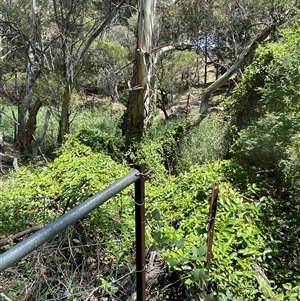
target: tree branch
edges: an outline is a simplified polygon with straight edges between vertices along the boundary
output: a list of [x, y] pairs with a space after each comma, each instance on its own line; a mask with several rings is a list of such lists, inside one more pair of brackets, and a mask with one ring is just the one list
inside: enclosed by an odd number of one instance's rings
[[22, 237], [34, 232], [36, 232], [45, 227], [43, 226], [45, 225], [41, 225], [37, 226], [34, 226], [26, 230], [20, 232], [16, 234], [10, 236], [6, 238], [0, 239], [0, 246], [2, 246], [13, 243], [14, 242], [18, 239], [22, 238]]
[[207, 117], [208, 113], [209, 103], [209, 99], [212, 93], [214, 92], [229, 80], [232, 75], [243, 65], [246, 60], [256, 49], [259, 43], [263, 41], [268, 37], [272, 30], [274, 25], [273, 24], [263, 29], [261, 33], [257, 35], [255, 39], [246, 47], [235, 62], [219, 79], [214, 82], [203, 92], [200, 107], [198, 118], [194, 122], [188, 126], [188, 129], [196, 126], [200, 124], [205, 117]]
[[160, 56], [164, 53], [168, 51], [170, 51], [177, 50], [182, 51], [190, 49], [195, 46], [194, 44], [186, 43], [181, 43], [177, 44], [172, 44], [161, 47], [158, 48], [154, 50], [155, 54], [155, 62], [157, 62]]
[[74, 65], [74, 69], [79, 69], [76, 67], [78, 67], [89, 48], [95, 39], [102, 33], [105, 28], [112, 20], [115, 16], [118, 11], [127, 0], [122, 0], [109, 14], [106, 18], [90, 35], [87, 39], [87, 40], [84, 47], [78, 57]]

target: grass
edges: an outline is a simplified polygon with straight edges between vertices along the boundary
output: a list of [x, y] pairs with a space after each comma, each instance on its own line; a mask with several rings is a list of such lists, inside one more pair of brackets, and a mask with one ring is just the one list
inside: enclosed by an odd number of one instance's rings
[[[197, 127], [190, 132], [181, 140], [180, 151], [180, 159], [178, 163], [177, 169], [184, 170], [193, 164], [201, 164], [205, 162], [211, 162], [217, 159], [223, 158], [227, 151], [223, 138], [226, 131], [226, 124], [222, 121], [222, 117], [218, 120], [218, 115], [211, 115]], [[96, 98], [87, 99], [78, 103], [76, 108], [72, 110], [70, 117], [70, 132], [73, 133], [82, 128], [87, 128], [96, 129], [108, 134], [112, 137], [119, 132], [122, 115], [125, 108], [122, 104], [116, 103], [111, 104], [109, 98]], [[59, 111], [51, 107], [51, 116], [48, 128], [47, 133], [41, 145], [42, 152], [49, 158], [54, 158], [54, 152], [57, 148], [57, 138], [59, 123]], [[166, 121], [160, 119], [155, 117], [153, 126], [148, 131], [152, 132], [152, 136], [164, 140], [166, 137], [166, 132], [170, 136], [173, 127], [178, 123], [185, 123], [186, 117], [180, 117]], [[2, 115], [2, 121], [0, 124], [0, 131], [7, 142], [14, 142], [14, 124], [12, 110], [17, 114], [17, 108], [14, 106], [3, 106], [6, 113], [9, 117]], [[197, 89], [193, 88], [190, 93], [191, 97], [191, 115], [187, 118], [194, 118], [199, 105], [199, 95], [203, 89]], [[47, 108], [42, 108], [38, 115], [37, 130], [35, 136], [38, 137], [43, 126], [45, 116]], [[181, 95], [174, 102], [173, 110], [180, 106], [186, 106], [186, 96]]]
[[223, 159], [226, 155], [228, 151], [228, 146], [226, 143], [224, 138], [226, 134], [227, 130], [227, 124], [222, 120], [222, 116], [214, 114], [204, 120], [200, 125], [193, 129], [186, 135], [184, 137], [181, 143], [181, 151], [179, 164], [178, 169], [182, 171], [187, 170], [192, 165], [200, 165], [209, 162], [213, 162], [217, 160]]
[[[89, 102], [83, 106], [79, 106], [71, 112], [70, 119], [71, 122], [70, 127], [70, 132], [73, 133], [81, 127], [90, 127], [98, 129], [105, 132], [112, 133], [116, 131], [117, 125], [120, 121], [124, 107], [120, 104], [110, 104], [109, 100], [103, 98], [101, 101], [93, 102]], [[51, 108], [51, 115], [46, 135], [41, 145], [41, 149], [46, 155], [51, 157], [57, 146], [57, 138], [59, 123], [59, 112], [55, 108]], [[13, 143], [15, 142], [15, 129], [16, 123], [13, 116], [17, 116], [17, 106], [2, 105], [2, 110], [6, 113], [2, 115], [0, 123], [0, 133], [5, 141]], [[42, 129], [47, 108], [44, 107], [40, 109], [37, 118], [37, 128], [35, 136], [38, 137]]]

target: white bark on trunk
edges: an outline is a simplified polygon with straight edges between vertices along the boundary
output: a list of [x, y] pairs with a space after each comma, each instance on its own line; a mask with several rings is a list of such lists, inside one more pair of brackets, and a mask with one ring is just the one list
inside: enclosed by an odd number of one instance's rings
[[139, 12], [138, 27], [137, 40], [134, 69], [132, 80], [130, 86], [130, 91], [127, 108], [123, 121], [122, 130], [124, 135], [129, 133], [138, 141], [142, 140], [143, 131], [147, 124], [150, 114], [150, 88], [152, 72], [153, 59], [154, 57], [152, 51], [152, 39], [154, 23], [155, 10], [156, 0], [140, 0], [139, 5]]
[[143, 115], [144, 120], [149, 116], [150, 108], [150, 86], [152, 71], [152, 40], [154, 21], [155, 10], [155, 6], [156, 0], [141, 0], [140, 5], [140, 9], [138, 29], [138, 37], [136, 54], [138, 58], [137, 59], [138, 66], [137, 67], [138, 77], [138, 81], [137, 85], [141, 88], [141, 92], [143, 95], [143, 111], [139, 112]]

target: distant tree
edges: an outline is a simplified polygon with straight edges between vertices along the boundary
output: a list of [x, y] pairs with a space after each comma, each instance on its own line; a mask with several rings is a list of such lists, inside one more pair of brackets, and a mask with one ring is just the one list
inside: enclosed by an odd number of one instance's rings
[[163, 53], [156, 66], [155, 79], [155, 87], [153, 87], [156, 91], [152, 92], [157, 94], [156, 105], [159, 108], [163, 111], [166, 117], [168, 116], [167, 112], [167, 108], [172, 105], [173, 96], [188, 91], [191, 87], [199, 83], [199, 57], [196, 52], [192, 50], [188, 50], [184, 51], [175, 50]]
[[[38, 98], [34, 98], [34, 93], [36, 84], [36, 80], [40, 73], [43, 62], [42, 53], [43, 46], [42, 43], [40, 12], [36, 0], [31, 0], [30, 3], [20, 3], [17, 1], [12, 1], [8, 3], [3, 3], [0, 7], [1, 39], [2, 45], [1, 49], [2, 53], [1, 62], [2, 67], [0, 89], [2, 98], [8, 100], [9, 102], [18, 106], [18, 114], [15, 121], [17, 125], [16, 140], [21, 152], [26, 153], [30, 151], [32, 141], [35, 140], [34, 134], [36, 130], [37, 122], [37, 115], [42, 105], [42, 101]], [[42, 134], [36, 141], [38, 145], [43, 138], [45, 130]], [[20, 15], [18, 9], [22, 6], [23, 15]], [[46, 123], [49, 118], [48, 112], [46, 118]], [[46, 124], [44, 129], [46, 130]]]
[[[277, 30], [284, 24], [289, 23], [295, 14], [294, 14], [296, 6], [295, 7], [295, 2], [291, 3], [288, 1], [290, 3], [284, 2], [281, 6], [277, 7], [276, 13], [277, 13], [276, 17], [271, 16], [268, 23], [266, 20], [267, 25], [264, 25], [265, 22], [259, 22], [258, 32], [254, 38], [250, 38], [247, 46], [240, 52], [235, 61], [230, 64], [226, 72], [218, 79], [209, 86], [203, 93], [200, 106], [199, 115], [197, 119], [188, 127], [192, 127], [197, 125], [207, 116], [208, 112], [208, 105], [211, 94], [228, 81], [232, 76], [235, 73], [241, 68], [248, 64], [252, 61], [254, 53], [260, 43], [263, 43], [268, 37], [276, 35]], [[260, 29], [262, 25], [264, 28]]]
[[132, 55], [131, 51], [127, 48], [123, 46], [116, 40], [109, 41], [106, 36], [103, 39], [93, 43], [91, 47], [91, 51], [93, 55], [86, 58], [84, 63], [82, 75], [78, 79], [79, 85], [84, 89], [86, 93], [97, 94], [110, 97], [112, 102], [120, 100], [119, 92], [120, 86], [125, 87], [132, 70], [132, 65], [130, 59]]
[[33, 96], [35, 87], [36, 75], [36, 66], [38, 58], [38, 48], [40, 48], [41, 42], [41, 26], [39, 12], [36, 4], [36, 0], [31, 0], [32, 18], [31, 30], [28, 43], [27, 54], [26, 81], [25, 82], [24, 95], [20, 104], [18, 108], [18, 126], [17, 139], [19, 147], [22, 152], [27, 152], [29, 148], [31, 142], [36, 128], [37, 117], [37, 113], [42, 106], [42, 102], [37, 98], [33, 104]]
[[111, 7], [101, 22], [92, 19], [90, 22], [88, 34], [83, 30], [85, 22], [90, 19], [85, 20], [84, 12], [88, 12], [88, 2], [79, 0], [68, 2], [64, 2], [53, 0], [53, 4], [56, 24], [58, 28], [61, 42], [61, 48], [63, 59], [63, 75], [65, 79], [65, 86], [59, 123], [58, 142], [61, 145], [65, 140], [65, 135], [69, 133], [70, 119], [70, 107], [72, 100], [72, 92], [86, 55], [91, 45], [99, 36], [116, 15], [121, 6], [127, 1], [123, 0], [116, 6]]

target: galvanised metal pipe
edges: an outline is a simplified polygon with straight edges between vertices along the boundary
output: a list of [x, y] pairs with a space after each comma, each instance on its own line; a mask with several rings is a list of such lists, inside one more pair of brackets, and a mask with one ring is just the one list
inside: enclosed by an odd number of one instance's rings
[[13, 247], [4, 253], [0, 255], [0, 273], [17, 262], [55, 236], [76, 222], [101, 205], [109, 199], [114, 196], [122, 190], [140, 179], [142, 175], [139, 170], [135, 169], [128, 174], [95, 195], [91, 197], [79, 205], [46, 226], [23, 241]]

